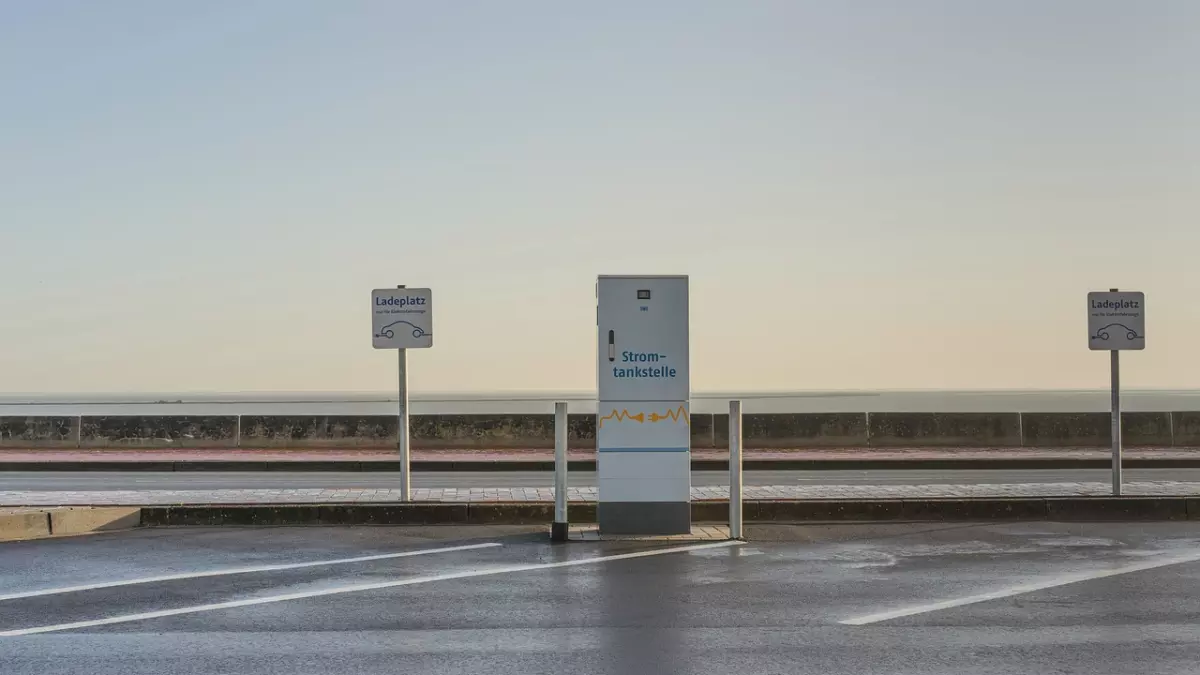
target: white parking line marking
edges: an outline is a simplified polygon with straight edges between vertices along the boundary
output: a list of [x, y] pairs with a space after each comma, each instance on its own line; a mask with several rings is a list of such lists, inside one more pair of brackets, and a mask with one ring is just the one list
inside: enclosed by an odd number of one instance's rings
[[583, 565], [723, 547], [737, 546], [745, 543], [740, 541], [719, 542], [676, 547], [550, 563], [535, 563], [483, 570], [476, 570], [348, 586], [254, 598], [203, 605], [117, 616], [100, 619], [4, 631], [0, 631], [0, 637], [13, 637], [140, 621], [151, 619], [274, 603], [318, 597], [375, 590], [442, 581]]
[[932, 612], [995, 600], [1071, 584], [1174, 565], [1200, 561], [1200, 551], [1184, 554], [1161, 556], [1142, 562], [1085, 572], [1052, 577], [1045, 580], [1014, 586], [1000, 590], [953, 599], [844, 619], [838, 624], [858, 626], [886, 621], [897, 618]]
[[323, 566], [340, 565], [391, 559], [423, 555], [498, 547], [501, 543], [486, 543], [373, 555], [339, 559], [241, 568], [233, 568], [150, 577], [30, 591], [0, 595], [0, 601], [70, 593], [125, 586], [209, 577], [298, 569]]

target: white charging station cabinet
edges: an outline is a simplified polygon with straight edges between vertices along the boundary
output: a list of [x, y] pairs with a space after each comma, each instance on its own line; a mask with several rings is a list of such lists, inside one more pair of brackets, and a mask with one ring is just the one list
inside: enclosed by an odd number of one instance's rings
[[598, 523], [601, 534], [685, 534], [690, 532], [690, 466], [689, 289], [687, 276], [599, 276], [597, 285], [598, 363], [597, 459], [598, 465]]

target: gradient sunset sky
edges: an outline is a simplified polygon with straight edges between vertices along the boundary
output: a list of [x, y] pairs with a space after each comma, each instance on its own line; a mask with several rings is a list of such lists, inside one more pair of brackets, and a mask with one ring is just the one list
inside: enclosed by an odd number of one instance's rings
[[1147, 293], [1147, 350], [1124, 359], [1127, 387], [1200, 387], [1195, 348], [1200, 330], [1200, 3], [1183, 0], [834, 1], [474, 2], [226, 0], [198, 3], [110, 0], [0, 3], [0, 392], [324, 390], [389, 390], [395, 387], [395, 354], [371, 349], [370, 289], [404, 284], [434, 288], [436, 347], [410, 356], [413, 390], [587, 389], [595, 385], [594, 283], [597, 274], [691, 274], [693, 389], [990, 388], [1102, 388], [1108, 384], [1107, 355], [1086, 349], [1086, 292], [1116, 287]]

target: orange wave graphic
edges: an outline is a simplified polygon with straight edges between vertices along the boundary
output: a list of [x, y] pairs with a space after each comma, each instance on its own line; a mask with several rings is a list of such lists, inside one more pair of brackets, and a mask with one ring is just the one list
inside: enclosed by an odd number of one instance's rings
[[668, 420], [676, 422], [683, 420], [685, 424], [690, 425], [690, 417], [685, 406], [682, 405], [675, 409], [669, 410], [664, 413], [652, 412], [648, 415], [644, 412], [633, 414], [626, 409], [619, 410], [613, 409], [611, 413], [599, 418], [599, 425], [601, 428], [606, 420], [613, 420], [617, 421], [632, 420], [642, 423], [648, 421], [652, 423]]

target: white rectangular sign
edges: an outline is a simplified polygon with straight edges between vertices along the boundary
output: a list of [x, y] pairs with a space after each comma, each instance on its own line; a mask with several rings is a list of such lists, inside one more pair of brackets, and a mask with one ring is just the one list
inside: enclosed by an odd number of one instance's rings
[[1144, 292], [1089, 292], [1088, 297], [1088, 314], [1089, 348], [1093, 350], [1141, 350], [1145, 348], [1145, 307]]
[[433, 333], [431, 290], [427, 288], [388, 288], [372, 290], [372, 321], [373, 347], [377, 349], [394, 349], [427, 348], [432, 346]]

